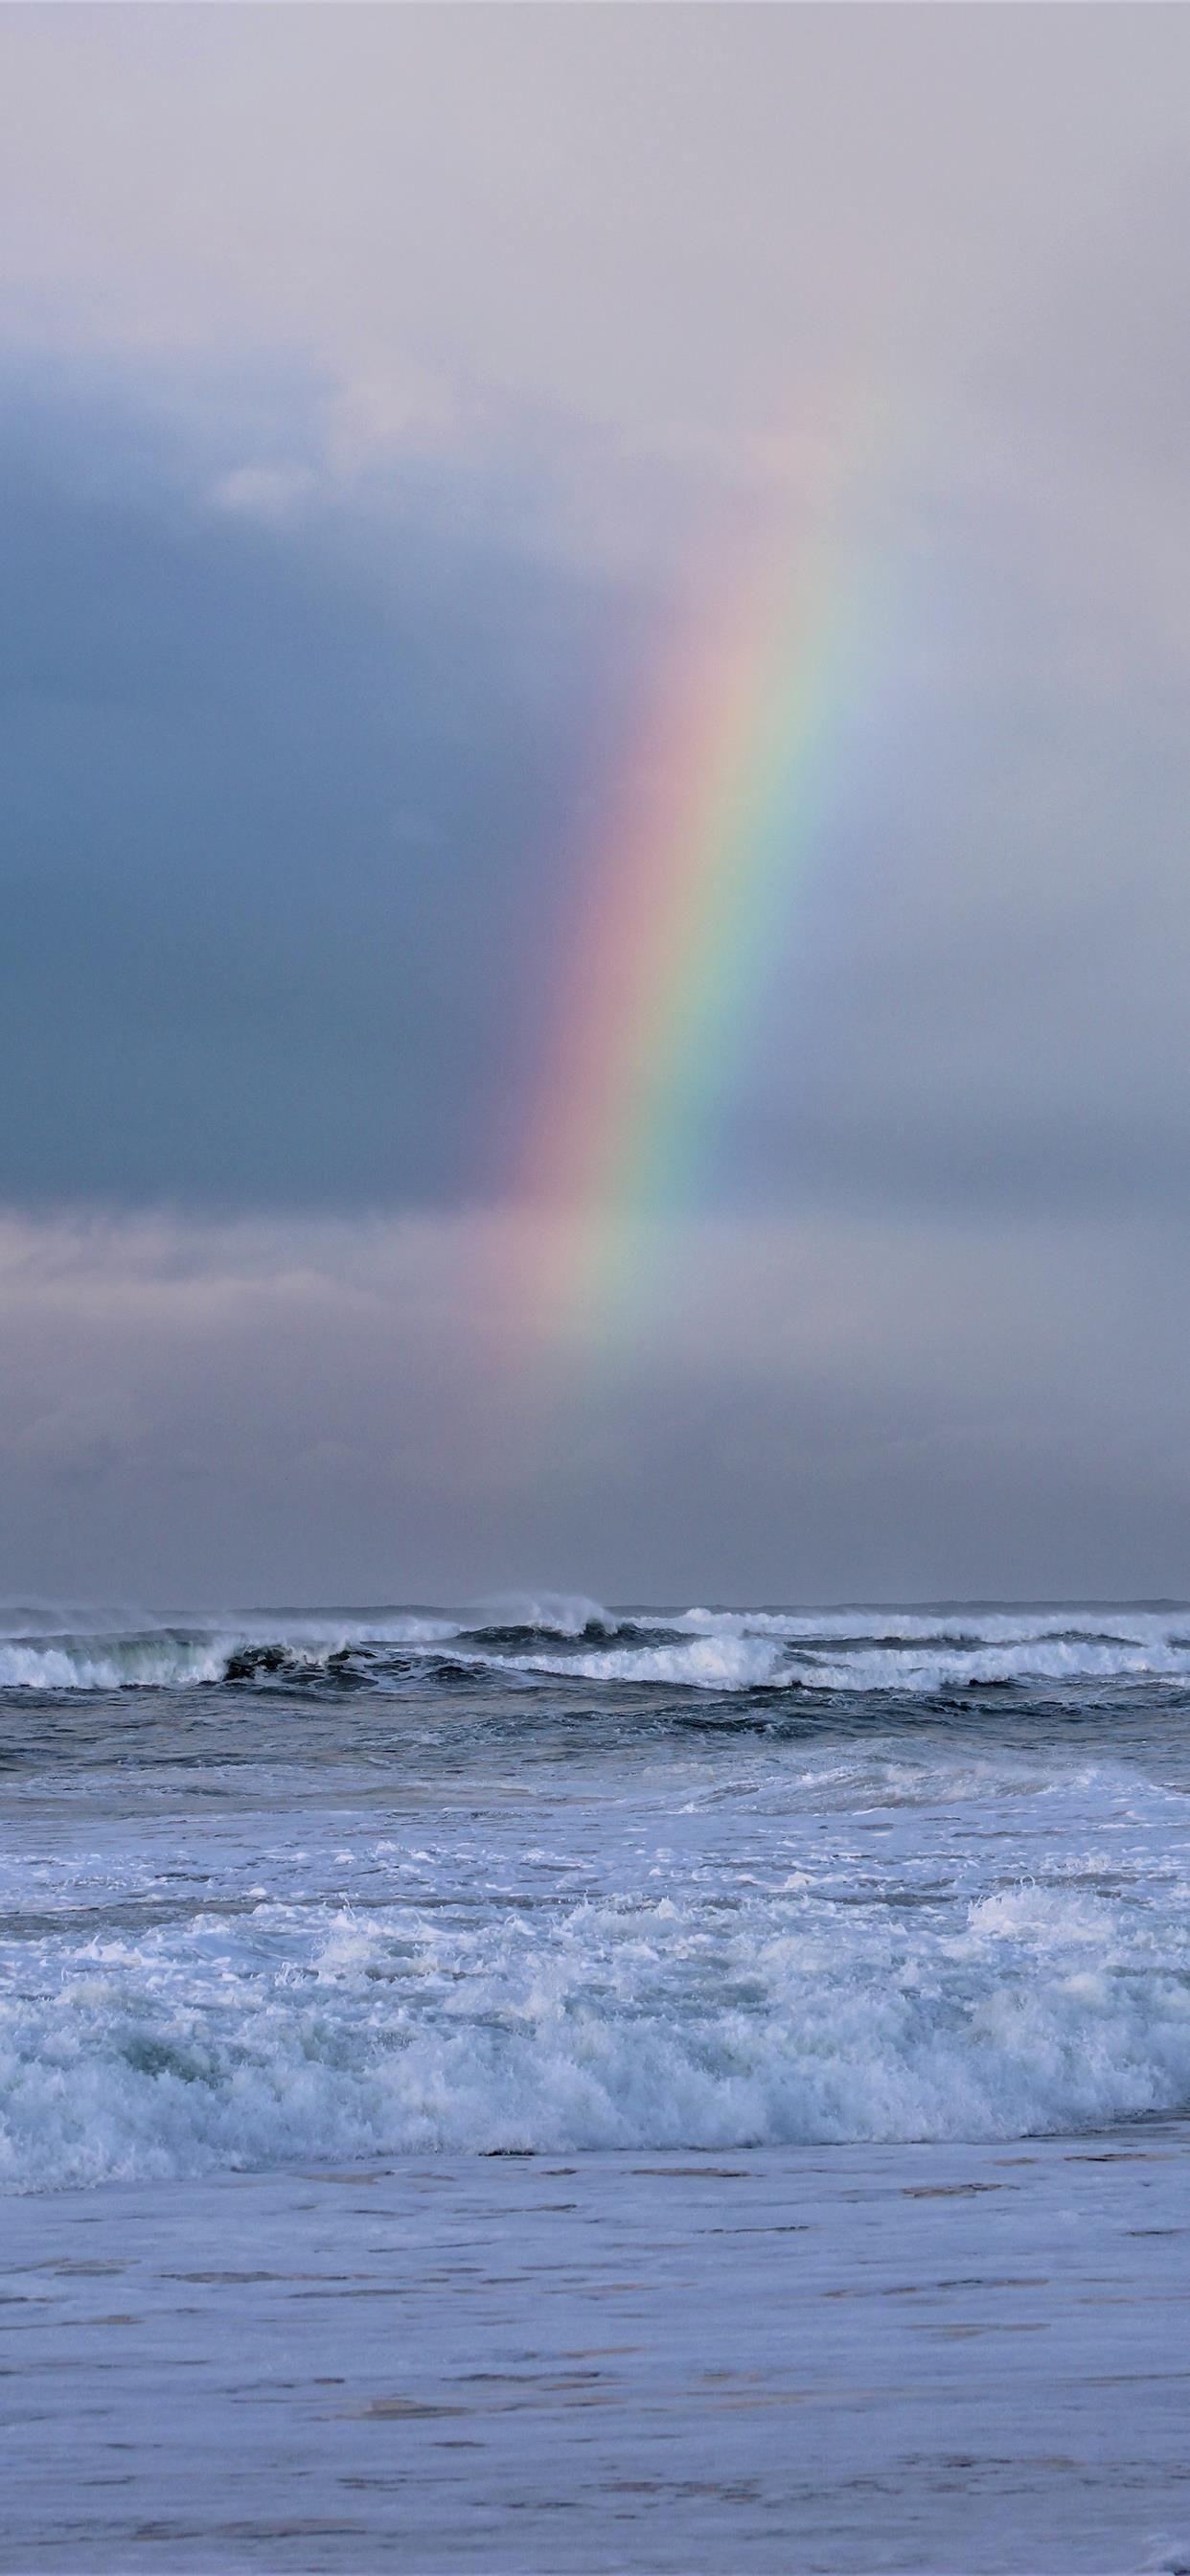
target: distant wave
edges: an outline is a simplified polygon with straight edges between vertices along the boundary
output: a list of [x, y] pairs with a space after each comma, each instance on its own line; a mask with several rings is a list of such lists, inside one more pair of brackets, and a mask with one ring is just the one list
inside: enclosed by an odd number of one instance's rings
[[460, 1633], [458, 1621], [396, 1612], [375, 1621], [296, 1619], [285, 1626], [278, 1620], [195, 1628], [170, 1627], [52, 1633], [0, 1635], [0, 1688], [25, 1688], [42, 1691], [182, 1688], [228, 1681], [262, 1681], [320, 1675], [360, 1650], [381, 1655], [396, 1649], [433, 1652]]
[[587, 1600], [488, 1603], [472, 1615], [422, 1612], [259, 1614], [251, 1620], [155, 1627], [38, 1628], [11, 1618], [0, 1638], [0, 1687], [48, 1692], [178, 1689], [223, 1683], [252, 1688], [354, 1681], [385, 1689], [415, 1679], [457, 1685], [469, 1676], [521, 1686], [563, 1681], [599, 1689], [644, 1686], [718, 1693], [785, 1690], [926, 1696], [995, 1687], [1190, 1680], [1190, 1615], [1185, 1610], [1089, 1613], [1060, 1607], [1044, 1612], [813, 1612], [684, 1610], [615, 1613]]

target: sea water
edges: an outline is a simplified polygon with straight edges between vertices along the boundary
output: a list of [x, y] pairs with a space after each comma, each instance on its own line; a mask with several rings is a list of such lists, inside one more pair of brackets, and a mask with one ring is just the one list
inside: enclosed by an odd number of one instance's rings
[[12, 2259], [3, 2360], [17, 2398], [21, 2469], [0, 2550], [10, 2567], [236, 2566], [487, 2567], [1161, 2568], [1190, 2562], [1184, 2119], [1190, 2108], [1190, 1612], [1178, 1608], [610, 1610], [585, 1602], [517, 1601], [478, 1609], [273, 1612], [171, 1624], [14, 1610], [0, 1639], [0, 2182]]

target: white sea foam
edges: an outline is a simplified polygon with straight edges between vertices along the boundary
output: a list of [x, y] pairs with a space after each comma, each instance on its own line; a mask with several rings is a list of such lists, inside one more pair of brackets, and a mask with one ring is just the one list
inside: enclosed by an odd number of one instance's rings
[[875, 1692], [894, 1690], [922, 1694], [989, 1683], [1028, 1684], [1116, 1681], [1176, 1681], [1190, 1675], [1190, 1649], [1165, 1640], [1142, 1644], [1049, 1636], [930, 1652], [892, 1648], [860, 1648], [846, 1654], [808, 1657], [801, 1668], [803, 1678], [821, 1690]]
[[35, 1644], [11, 1639], [0, 1644], [0, 1687], [40, 1690], [110, 1690], [138, 1687], [173, 1688], [220, 1679], [236, 1641], [135, 1638], [73, 1638]]
[[932, 1993], [903, 1968], [846, 1984], [826, 1970], [800, 1981], [792, 1956], [763, 1952], [745, 1973], [773, 1990], [770, 2013], [729, 2007], [688, 2018], [609, 2009], [550, 1961], [538, 1961], [484, 2021], [409, 2021], [389, 2004], [346, 2011], [322, 1989], [369, 1975], [367, 1942], [340, 1944], [313, 1974], [314, 1994], [225, 1992], [208, 2004], [125, 1990], [132, 1954], [100, 1954], [48, 2004], [7, 2013], [0, 2054], [5, 2101], [0, 2168], [16, 2188], [324, 2157], [434, 2149], [732, 2146], [788, 2141], [1015, 2137], [1036, 2130], [1080, 2128], [1190, 2103], [1190, 2011], [1180, 1986], [1106, 1975], [1092, 1925], [1077, 1935], [1081, 1963], [990, 1975], [984, 1955], [994, 1938], [1015, 1939], [1020, 1928], [989, 1922], [973, 1938], [972, 1972]]
[[689, 1610], [676, 1623], [708, 1637], [731, 1639], [764, 1637], [783, 1641], [789, 1656], [786, 1673], [822, 1690], [933, 1692], [974, 1684], [1133, 1680], [1177, 1681], [1190, 1675], [1190, 1611], [1060, 1608], [1038, 1612], [978, 1611], [948, 1613], [889, 1611], [778, 1612]]
[[[797, 2141], [1005, 2138], [1190, 2107], [1190, 1900], [1175, 1861], [1185, 1802], [1114, 1772], [1075, 1775], [1034, 1805], [1031, 1876], [1001, 1879], [1013, 1770], [955, 1766], [966, 1799], [863, 1840], [861, 1776], [821, 1762], [791, 1776], [784, 1813], [707, 1811], [607, 1829], [595, 1864], [596, 1808], [561, 1847], [528, 1847], [511, 1822], [494, 1841], [340, 1838], [343, 1826], [264, 1850], [243, 1825], [233, 1840], [100, 1845], [58, 1858], [23, 1854], [4, 1893], [27, 1908], [27, 1930], [8, 1950], [0, 2019], [0, 2175], [8, 2189], [432, 2149], [726, 2147]], [[898, 1764], [888, 1761], [885, 1788], [896, 1812]], [[835, 1814], [826, 1842], [815, 1818]]]
[[535, 1653], [514, 1659], [520, 1669], [607, 1683], [651, 1683], [734, 1691], [767, 1684], [775, 1678], [783, 1660], [780, 1642], [742, 1636], [716, 1636], [671, 1645], [608, 1647], [560, 1657]]

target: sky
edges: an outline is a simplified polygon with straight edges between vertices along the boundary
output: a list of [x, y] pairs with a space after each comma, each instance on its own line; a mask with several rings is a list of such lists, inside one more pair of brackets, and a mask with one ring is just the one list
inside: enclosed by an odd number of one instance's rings
[[525, 1587], [668, 1602], [1187, 1594], [1190, 809], [1190, 20], [1166, 6], [711, 5], [187, 6], [0, 8], [0, 714], [5, 778], [0, 986], [0, 1595], [174, 1608], [288, 1601], [459, 1600]]

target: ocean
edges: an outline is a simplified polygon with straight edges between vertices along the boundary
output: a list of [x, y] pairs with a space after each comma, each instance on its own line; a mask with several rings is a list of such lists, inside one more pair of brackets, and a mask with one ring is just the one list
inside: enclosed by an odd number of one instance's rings
[[0, 2554], [6, 2569], [810, 2569], [1122, 2571], [1190, 2566], [1190, 2209], [1190, 1610], [1174, 1605], [660, 1610], [525, 1598], [475, 1609], [282, 1610], [168, 1623], [10, 1608], [0, 1638], [0, 2186], [8, 2262], [0, 2356], [15, 2439]]

